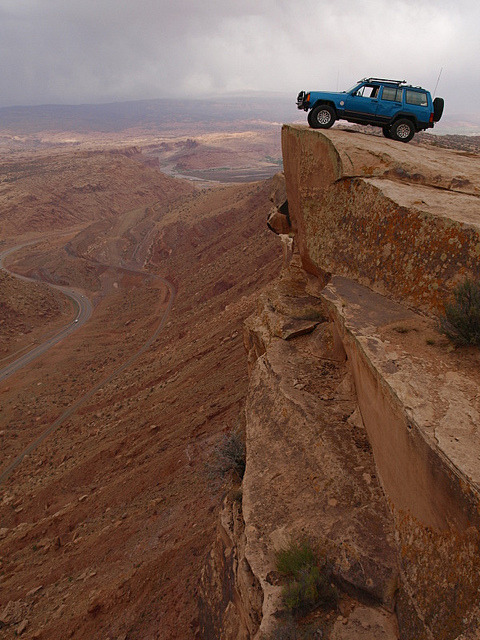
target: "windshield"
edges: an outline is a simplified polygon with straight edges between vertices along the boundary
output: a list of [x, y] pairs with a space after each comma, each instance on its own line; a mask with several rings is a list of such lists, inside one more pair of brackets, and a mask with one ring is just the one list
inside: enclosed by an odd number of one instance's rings
[[361, 86], [361, 83], [357, 83], [350, 88], [350, 89], [343, 93], [351, 93], [356, 89]]

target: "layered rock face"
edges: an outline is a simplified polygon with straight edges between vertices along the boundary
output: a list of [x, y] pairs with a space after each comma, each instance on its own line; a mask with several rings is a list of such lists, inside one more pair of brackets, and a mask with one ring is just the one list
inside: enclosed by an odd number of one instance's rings
[[[276, 568], [275, 553], [293, 540], [313, 540], [331, 561], [335, 579], [349, 594], [341, 609], [351, 612], [351, 622], [342, 616], [335, 633], [338, 640], [357, 636], [365, 623], [372, 640], [393, 640], [398, 637], [394, 606], [394, 596], [399, 578], [393, 519], [379, 483], [371, 449], [358, 407], [353, 380], [342, 345], [335, 343], [333, 322], [329, 321], [325, 304], [318, 298], [306, 293], [307, 277], [295, 255], [275, 285], [270, 286], [259, 298], [257, 312], [246, 321], [245, 340], [250, 372], [250, 384], [246, 407], [247, 466], [241, 503], [227, 495], [218, 528], [218, 536], [207, 561], [203, 577], [203, 611], [202, 638], [271, 639], [281, 634], [282, 582]], [[322, 617], [316, 626], [333, 631], [335, 619]]]
[[282, 142], [290, 213], [304, 266], [311, 273], [331, 273], [351, 278], [379, 292], [420, 309], [431, 311], [442, 309], [447, 290], [463, 275], [480, 277], [480, 217], [479, 213], [480, 171], [478, 159], [462, 152], [409, 146], [371, 136], [335, 130], [325, 134], [309, 131], [306, 127], [285, 125], [283, 129]]
[[[308, 538], [324, 549], [332, 565], [332, 576], [341, 593], [337, 609], [327, 620], [316, 614], [317, 637], [339, 640], [472, 640], [479, 637], [480, 543], [480, 357], [477, 349], [454, 350], [438, 331], [434, 316], [441, 311], [454, 285], [466, 276], [480, 278], [479, 159], [460, 152], [416, 147], [338, 129], [324, 133], [298, 126], [282, 127], [287, 204], [268, 220], [284, 244], [294, 235], [295, 252], [284, 251], [285, 263], [278, 281], [259, 297], [257, 313], [247, 320], [245, 338], [250, 375], [246, 412], [247, 463], [241, 507], [231, 507], [241, 525], [221, 527], [216, 552], [210, 556], [209, 572], [221, 584], [221, 574], [229, 575], [231, 598], [223, 591], [223, 613], [217, 614], [216, 638], [280, 638], [282, 580], [276, 571], [275, 552], [293, 540]], [[247, 566], [251, 584], [233, 577]], [[281, 189], [273, 195], [280, 205]]]
[[[260, 297], [257, 315], [247, 319], [245, 339], [251, 370], [250, 385], [246, 408], [247, 428], [247, 468], [243, 485], [243, 508], [246, 540], [245, 553], [254, 574], [258, 577], [264, 594], [260, 635], [276, 638], [278, 612], [282, 607], [281, 596], [282, 584], [276, 571], [275, 552], [288, 546], [289, 542], [306, 538], [315, 542], [332, 564], [334, 578], [354, 599], [349, 603], [355, 611], [361, 598], [373, 602], [372, 617], [386, 616], [390, 627], [394, 630], [393, 599], [398, 577], [393, 521], [379, 483], [372, 453], [359, 410], [352, 377], [343, 348], [336, 339], [335, 330], [320, 299], [307, 294], [305, 275], [295, 257], [277, 284]], [[341, 624], [342, 634], [337, 638], [345, 638], [346, 628]], [[398, 637], [393, 631], [384, 637], [391, 639]], [[372, 639], [385, 636], [372, 634]]]

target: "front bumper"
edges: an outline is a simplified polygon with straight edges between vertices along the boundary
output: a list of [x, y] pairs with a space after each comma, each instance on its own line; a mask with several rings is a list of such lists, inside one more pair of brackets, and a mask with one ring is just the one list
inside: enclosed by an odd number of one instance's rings
[[297, 97], [297, 102], [296, 100], [297, 108], [302, 110], [308, 111], [309, 107], [310, 94], [305, 92], [306, 91], [300, 91]]

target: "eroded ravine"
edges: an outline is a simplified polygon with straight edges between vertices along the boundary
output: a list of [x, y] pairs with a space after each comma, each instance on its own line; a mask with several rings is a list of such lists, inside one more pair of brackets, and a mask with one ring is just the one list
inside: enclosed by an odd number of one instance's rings
[[[97, 262], [98, 265], [124, 273], [129, 273], [155, 280], [163, 284], [167, 288], [169, 295], [166, 308], [162, 311], [160, 319], [154, 330], [144, 344], [126, 360], [107, 376], [103, 378], [72, 404], [11, 462], [0, 472], [0, 484], [4, 482], [26, 457], [38, 448], [45, 440], [103, 387], [109, 383], [139, 358], [155, 341], [168, 319], [175, 299], [175, 288], [170, 282], [161, 276], [147, 273], [139, 269], [124, 267], [118, 267]], [[70, 288], [45, 282], [50, 286], [60, 291], [71, 298], [78, 305], [78, 311], [74, 320], [58, 333], [5, 367], [0, 372], [0, 382], [15, 373], [51, 348], [87, 322], [93, 311], [93, 307], [90, 301], [84, 294]], [[0, 254], [0, 267], [4, 269], [10, 274], [25, 281], [36, 282], [35, 279], [20, 275], [6, 269], [2, 263], [7, 256], [33, 243], [29, 242], [6, 250]]]

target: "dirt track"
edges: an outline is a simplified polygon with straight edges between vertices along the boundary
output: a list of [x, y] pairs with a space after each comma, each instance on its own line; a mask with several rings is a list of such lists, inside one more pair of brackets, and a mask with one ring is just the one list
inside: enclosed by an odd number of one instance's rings
[[[11, 462], [0, 474], [0, 485], [6, 480], [17, 466], [41, 444], [76, 411], [91, 398], [105, 385], [109, 383], [118, 375], [139, 358], [153, 343], [165, 325], [171, 311], [175, 297], [175, 290], [172, 284], [160, 276], [153, 276], [165, 285], [169, 292], [168, 305], [163, 311], [158, 325], [143, 346], [110, 374], [95, 385], [85, 394], [77, 400], [52, 423]], [[73, 331], [79, 329], [91, 316], [93, 308], [89, 300], [84, 295], [66, 287], [61, 287], [57, 285], [50, 285], [61, 291], [74, 300], [78, 306], [78, 311], [74, 320], [58, 333], [0, 370], [0, 382], [19, 370], [69, 335]], [[0, 268], [4, 268], [2, 264], [3, 258], [26, 245], [21, 245], [0, 253]], [[139, 270], [122, 268], [122, 271], [145, 275]], [[32, 279], [21, 276], [15, 276], [27, 281], [34, 281]], [[9, 271], [10, 275], [15, 273]]]
[[[54, 289], [62, 293], [72, 300], [76, 308], [76, 315], [68, 324], [55, 334], [51, 336], [35, 347], [12, 362], [0, 369], [0, 382], [6, 379], [11, 375], [44, 353], [53, 346], [81, 327], [91, 316], [93, 309], [91, 302], [83, 294], [68, 287], [64, 287], [59, 285], [49, 285]], [[37, 282], [34, 279], [19, 275], [7, 269], [3, 264], [4, 259], [16, 251], [34, 243], [30, 242], [13, 247], [0, 253], [0, 267], [10, 275], [25, 282]]]

